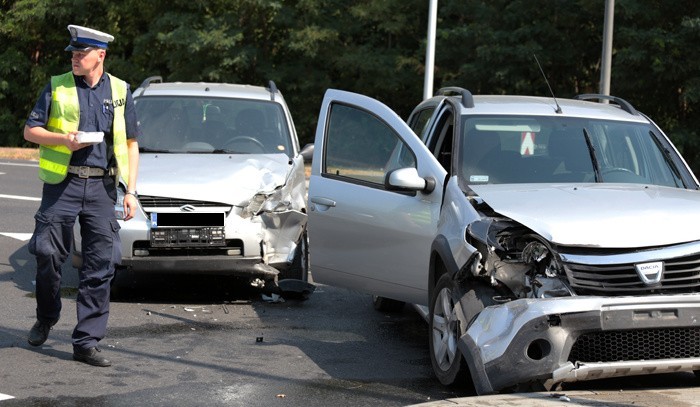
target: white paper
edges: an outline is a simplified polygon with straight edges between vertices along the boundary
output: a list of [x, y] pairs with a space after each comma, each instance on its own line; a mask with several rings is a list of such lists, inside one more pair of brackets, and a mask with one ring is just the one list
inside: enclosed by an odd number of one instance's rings
[[76, 141], [80, 143], [87, 143], [94, 144], [102, 142], [104, 138], [104, 132], [83, 132], [81, 131], [76, 134]]

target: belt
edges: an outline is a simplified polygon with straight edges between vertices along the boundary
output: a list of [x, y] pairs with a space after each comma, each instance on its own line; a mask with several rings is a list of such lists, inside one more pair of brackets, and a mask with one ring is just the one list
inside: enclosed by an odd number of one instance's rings
[[68, 166], [68, 173], [76, 175], [81, 178], [99, 177], [103, 177], [106, 175], [111, 175], [115, 174], [115, 169], [111, 167], [108, 171], [98, 167], [78, 166]]

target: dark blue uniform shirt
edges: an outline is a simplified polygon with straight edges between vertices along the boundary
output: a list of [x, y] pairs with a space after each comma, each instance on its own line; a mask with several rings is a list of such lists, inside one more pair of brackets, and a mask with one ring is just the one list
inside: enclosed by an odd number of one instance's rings
[[[82, 76], [74, 76], [78, 95], [80, 110], [80, 116], [78, 130], [87, 132], [100, 131], [104, 132], [105, 142], [89, 146], [73, 152], [71, 159], [71, 165], [97, 167], [105, 169], [116, 166], [113, 150], [112, 124], [114, 115], [114, 108], [112, 102], [111, 82], [108, 74], [104, 73], [96, 86], [90, 87], [84, 80]], [[51, 105], [51, 84], [49, 83], [44, 89], [26, 123], [30, 127], [40, 126], [45, 127], [48, 122]], [[132, 95], [127, 83], [127, 93], [125, 109], [126, 132], [128, 140], [140, 137], [140, 129], [137, 122], [137, 118]]]

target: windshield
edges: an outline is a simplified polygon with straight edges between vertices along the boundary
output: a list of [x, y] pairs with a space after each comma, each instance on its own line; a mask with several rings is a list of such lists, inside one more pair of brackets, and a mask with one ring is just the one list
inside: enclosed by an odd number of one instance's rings
[[283, 109], [279, 104], [267, 101], [240, 99], [186, 97], [177, 96], [150, 96], [135, 98], [135, 105], [142, 132], [139, 142], [140, 149], [144, 152], [195, 153], [285, 154], [292, 155], [292, 145]]
[[671, 161], [668, 151], [663, 149], [652, 127], [643, 123], [621, 122], [565, 117], [490, 117], [467, 117], [463, 121], [459, 160], [462, 180], [468, 184], [540, 183], [567, 182], [614, 182], [648, 184], [675, 187], [684, 187], [677, 169]]

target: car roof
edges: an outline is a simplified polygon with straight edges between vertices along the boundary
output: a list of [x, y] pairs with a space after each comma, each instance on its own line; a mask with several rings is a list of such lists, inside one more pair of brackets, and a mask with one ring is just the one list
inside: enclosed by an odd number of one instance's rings
[[134, 97], [149, 96], [198, 96], [248, 99], [274, 101], [283, 100], [282, 96], [275, 87], [274, 93], [268, 88], [260, 86], [237, 84], [220, 83], [198, 82], [151, 82], [141, 86], [134, 92]]
[[[645, 123], [649, 123], [648, 118], [635, 110], [632, 106], [623, 100], [618, 101], [622, 104], [612, 103], [603, 103], [585, 100], [564, 99], [547, 97], [507, 95], [473, 95], [473, 105], [460, 100], [460, 96], [436, 96], [423, 103], [428, 104], [435, 104], [446, 98], [452, 99], [460, 108], [460, 115], [515, 115], [538, 116], [551, 116], [593, 118], [605, 120], [625, 121]], [[561, 113], [557, 113], [557, 103], [561, 109]]]

